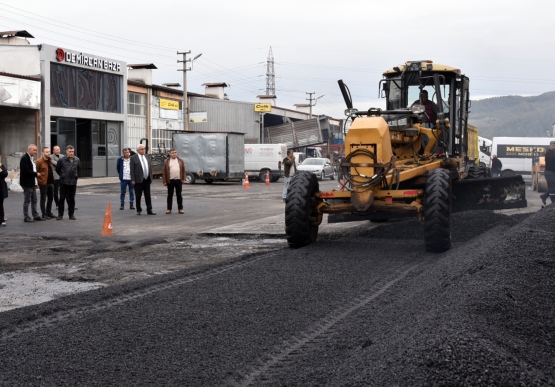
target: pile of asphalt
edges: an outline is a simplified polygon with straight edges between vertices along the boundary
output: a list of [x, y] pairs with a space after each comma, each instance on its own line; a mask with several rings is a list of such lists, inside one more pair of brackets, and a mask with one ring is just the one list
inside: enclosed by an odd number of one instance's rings
[[[441, 386], [478, 386], [555, 385], [555, 207], [551, 205], [530, 216], [510, 217], [487, 211], [474, 211], [453, 215], [453, 232], [454, 248], [417, 275], [410, 278], [392, 298], [385, 298], [368, 313], [359, 314], [359, 323], [351, 325], [350, 337], [367, 338], [367, 348], [345, 354], [348, 363], [359, 372], [356, 385]], [[414, 222], [403, 222], [366, 233], [368, 238], [422, 238], [419, 225]], [[340, 340], [336, 344], [339, 349], [354, 344]]]

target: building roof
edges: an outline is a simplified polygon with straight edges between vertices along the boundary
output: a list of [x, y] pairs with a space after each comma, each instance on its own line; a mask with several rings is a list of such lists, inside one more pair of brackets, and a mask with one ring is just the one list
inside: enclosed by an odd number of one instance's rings
[[170, 88], [181, 87], [181, 84], [179, 83], [165, 83], [162, 85]]
[[25, 30], [16, 30], [12, 31], [8, 31], [0, 32], [0, 37], [17, 37], [30, 38], [34, 38], [34, 36], [33, 36]]
[[1, 72], [0, 70], [0, 76], [4, 76], [21, 79], [37, 81], [41, 81], [41, 77], [39, 76], [30, 76], [15, 74], [5, 72]]
[[294, 106], [299, 107], [309, 107], [312, 105], [308, 104], [294, 104]]
[[219, 82], [215, 83], [206, 83], [202, 84], [202, 86], [213, 87], [219, 87], [217, 86], [223, 87], [227, 87], [231, 86], [231, 85], [224, 82]]
[[157, 67], [152, 63], [148, 64], [128, 64], [127, 67], [134, 69], [157, 69]]
[[258, 95], [257, 98], [262, 99], [275, 99], [277, 98], [276, 95]]

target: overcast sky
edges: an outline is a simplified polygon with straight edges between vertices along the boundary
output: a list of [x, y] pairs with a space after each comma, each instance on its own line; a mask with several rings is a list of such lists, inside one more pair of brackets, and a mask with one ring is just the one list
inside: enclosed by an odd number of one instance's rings
[[145, 1], [98, 0], [92, 1], [40, 0], [12, 1], [0, 0], [0, 30], [26, 30], [33, 35], [32, 44], [46, 43], [64, 48], [133, 63], [153, 63], [159, 68], [153, 71], [154, 83], [183, 82], [176, 51], [192, 51], [192, 55], [202, 54], [188, 74], [188, 92], [204, 93], [203, 82], [226, 82], [232, 86], [225, 90], [231, 100], [257, 101], [256, 96], [266, 92], [266, 62], [271, 45], [275, 62], [277, 106], [292, 108], [295, 103], [307, 103], [307, 92], [314, 92], [314, 98], [323, 95], [312, 112], [342, 118], [345, 107], [336, 81], [342, 78], [350, 88], [355, 106], [361, 110], [371, 107], [383, 107], [383, 101], [378, 99], [378, 84], [383, 71], [409, 60], [427, 59], [459, 68], [469, 77], [472, 100], [503, 95], [537, 95], [555, 89], [552, 65], [555, 61], [555, 18], [549, 13], [555, 8], [552, 1], [488, 0], [440, 1], [308, 0], [253, 1], [249, 0], [185, 0]]

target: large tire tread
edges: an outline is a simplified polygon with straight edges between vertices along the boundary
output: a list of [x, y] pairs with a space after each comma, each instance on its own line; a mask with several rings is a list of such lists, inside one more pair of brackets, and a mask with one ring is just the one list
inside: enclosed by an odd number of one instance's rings
[[429, 172], [425, 188], [424, 211], [424, 234], [426, 250], [434, 252], [442, 252], [451, 248], [451, 198], [452, 194], [451, 189], [450, 172], [444, 169], [436, 169]]
[[288, 190], [285, 209], [285, 226], [288, 245], [293, 248], [299, 248], [310, 244], [316, 240], [318, 232], [318, 227], [311, 218], [314, 214], [314, 206], [313, 195], [319, 191], [319, 185], [316, 176], [310, 172], [300, 171], [292, 177]]

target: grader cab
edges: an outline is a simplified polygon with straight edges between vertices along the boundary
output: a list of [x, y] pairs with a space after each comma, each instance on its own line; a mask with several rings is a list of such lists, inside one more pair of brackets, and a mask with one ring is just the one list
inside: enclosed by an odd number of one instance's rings
[[502, 209], [526, 207], [525, 184], [521, 176], [501, 178], [489, 178], [486, 169], [479, 166], [479, 160], [469, 158], [469, 141], [476, 136], [469, 135], [468, 121], [469, 107], [469, 78], [461, 74], [459, 69], [426, 61], [410, 61], [386, 71], [380, 85], [380, 96], [386, 99], [386, 110], [371, 108], [362, 112], [354, 108], [347, 86], [340, 80], [339, 85], [347, 106], [346, 114], [351, 123], [345, 135], [345, 157], [339, 165], [338, 181], [341, 189], [321, 193], [316, 175], [302, 171], [294, 175], [289, 186], [285, 210], [286, 235], [289, 246], [295, 248], [315, 242], [324, 214], [329, 214], [328, 223], [367, 219], [378, 220], [415, 216], [423, 223], [426, 250], [438, 252], [451, 248], [451, 212], [475, 209]]

